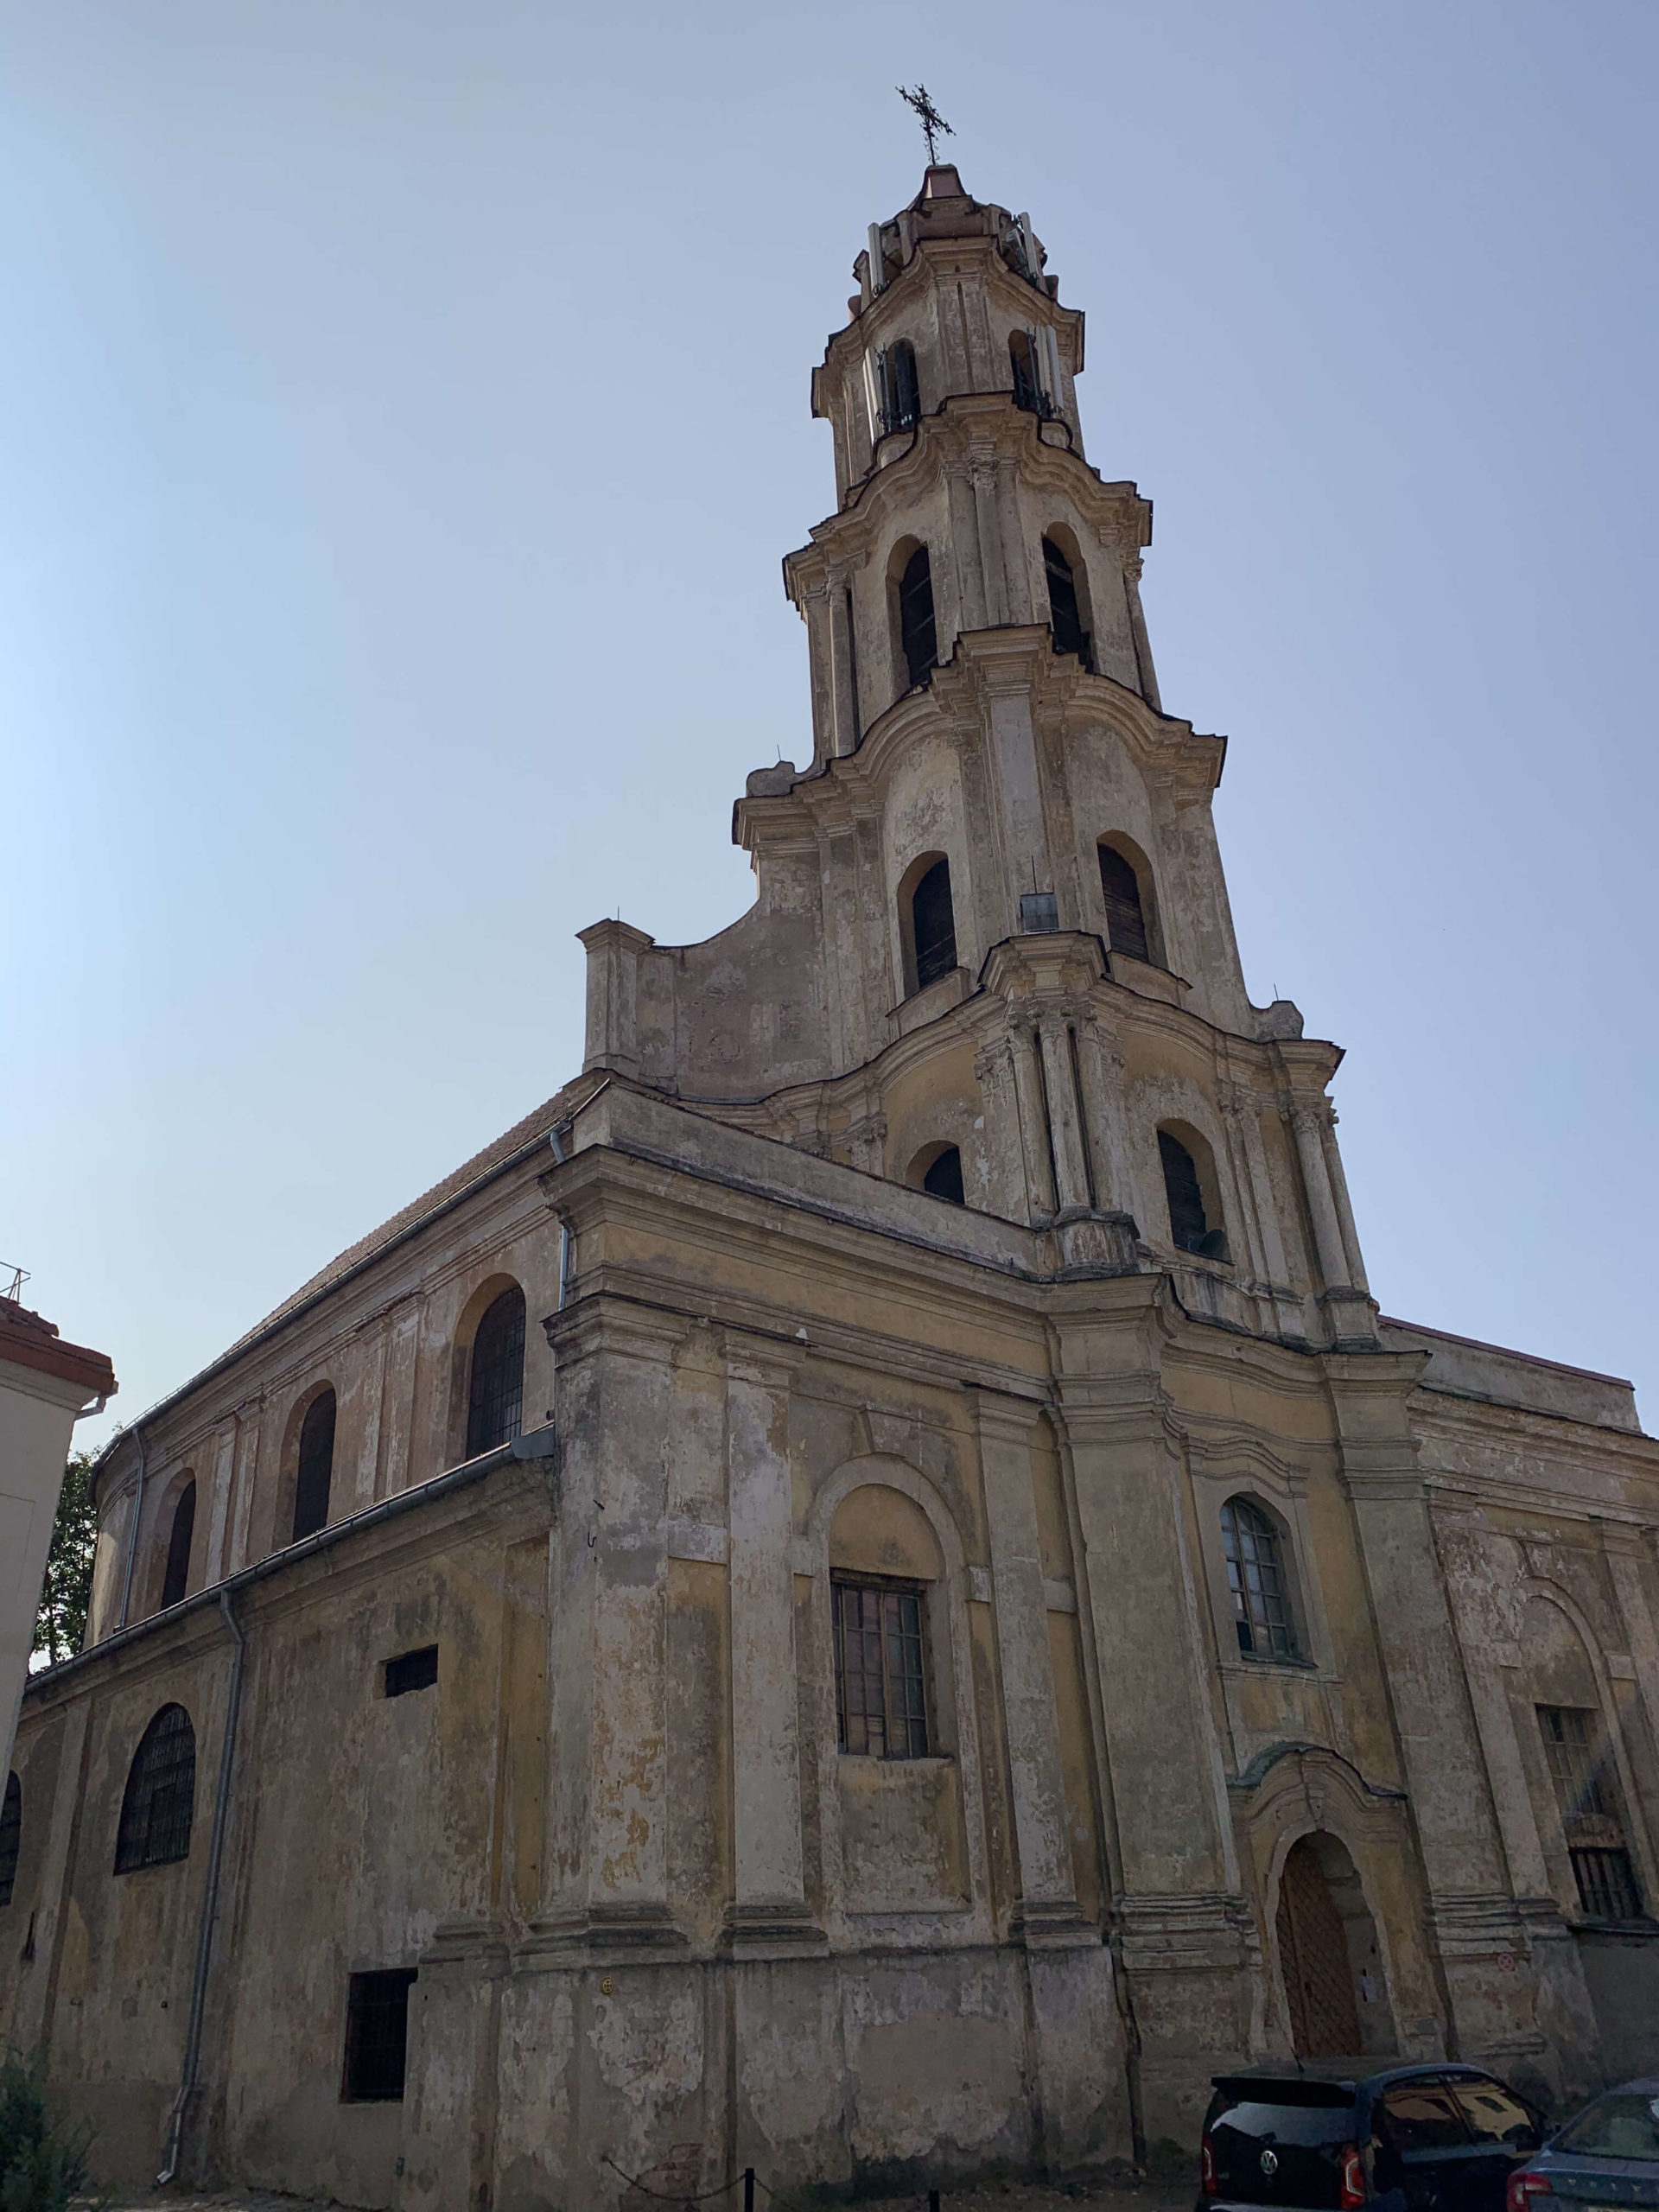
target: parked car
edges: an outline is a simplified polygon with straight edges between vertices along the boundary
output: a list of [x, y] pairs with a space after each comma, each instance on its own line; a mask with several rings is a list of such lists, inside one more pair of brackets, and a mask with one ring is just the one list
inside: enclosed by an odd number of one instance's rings
[[1599, 2096], [1551, 2137], [1538, 2154], [1512, 2174], [1508, 2183], [1508, 2212], [1553, 2212], [1541, 2199], [1560, 2198], [1575, 2206], [1659, 2207], [1659, 2076], [1632, 2080]]
[[1477, 2068], [1444, 2063], [1369, 2071], [1363, 2061], [1290, 2063], [1217, 2077], [1203, 2132], [1198, 2212], [1228, 2212], [1234, 2207], [1298, 2208], [1298, 2212], [1355, 2212], [1362, 2205], [1379, 2212], [1506, 2212], [1510, 2173], [1539, 2150], [1543, 2133], [1541, 2115], [1511, 2088]]

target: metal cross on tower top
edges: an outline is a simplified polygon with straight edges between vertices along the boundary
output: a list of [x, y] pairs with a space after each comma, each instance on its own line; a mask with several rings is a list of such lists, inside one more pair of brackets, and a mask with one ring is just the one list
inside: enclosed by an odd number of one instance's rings
[[936, 135], [954, 136], [952, 128], [938, 111], [932, 103], [925, 86], [919, 84], [914, 88], [896, 87], [899, 95], [915, 113], [926, 138], [930, 167], [937, 162]]

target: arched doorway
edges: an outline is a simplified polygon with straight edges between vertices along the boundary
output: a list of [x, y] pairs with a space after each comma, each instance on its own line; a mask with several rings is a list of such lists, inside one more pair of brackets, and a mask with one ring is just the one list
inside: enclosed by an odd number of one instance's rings
[[1291, 1848], [1281, 1871], [1275, 1928], [1294, 2050], [1300, 2058], [1391, 2054], [1395, 2047], [1376, 1930], [1352, 1859], [1341, 1840], [1327, 1832], [1302, 1836]]

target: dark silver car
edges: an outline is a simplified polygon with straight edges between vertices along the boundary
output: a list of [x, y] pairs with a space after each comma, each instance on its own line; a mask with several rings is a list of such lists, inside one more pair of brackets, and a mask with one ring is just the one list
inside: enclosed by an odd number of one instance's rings
[[1507, 2212], [1576, 2212], [1579, 2207], [1659, 2208], [1659, 2076], [1632, 2080], [1600, 2095], [1548, 2139], [1545, 2147], [1509, 2177]]

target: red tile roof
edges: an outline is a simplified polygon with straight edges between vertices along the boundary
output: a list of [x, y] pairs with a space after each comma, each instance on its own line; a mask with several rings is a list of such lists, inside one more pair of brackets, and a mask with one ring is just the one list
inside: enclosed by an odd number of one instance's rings
[[61, 1339], [56, 1326], [9, 1297], [0, 1296], [0, 1360], [81, 1385], [88, 1395], [113, 1395], [118, 1387], [111, 1363], [106, 1354]]

